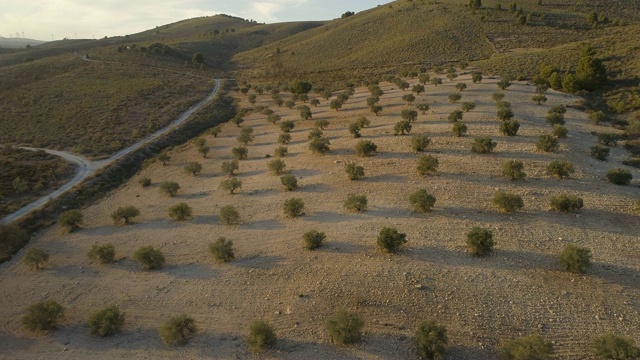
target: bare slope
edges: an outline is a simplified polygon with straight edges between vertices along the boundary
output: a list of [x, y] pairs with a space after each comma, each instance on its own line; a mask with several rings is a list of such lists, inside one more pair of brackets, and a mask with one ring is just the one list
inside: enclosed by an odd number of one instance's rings
[[[25, 269], [18, 257], [0, 266], [0, 346], [8, 357], [174, 358], [178, 354], [186, 358], [250, 358], [242, 338], [254, 318], [265, 318], [274, 325], [280, 341], [262, 357], [291, 359], [312, 358], [414, 359], [413, 333], [420, 320], [434, 318], [447, 326], [451, 343], [450, 356], [457, 359], [494, 359], [502, 342], [534, 331], [553, 341], [558, 359], [589, 359], [592, 338], [611, 331], [638, 339], [640, 280], [638, 232], [640, 217], [632, 213], [632, 200], [640, 196], [638, 188], [611, 185], [602, 178], [608, 169], [619, 166], [625, 151], [613, 147], [610, 162], [598, 162], [587, 155], [596, 140], [585, 114], [570, 107], [566, 115], [569, 135], [557, 153], [535, 152], [536, 136], [550, 131], [543, 118], [551, 105], [572, 105], [577, 98], [549, 91], [547, 104], [539, 106], [532, 103], [533, 87], [517, 82], [505, 94], [522, 126], [517, 137], [498, 136], [492, 97], [497, 79], [485, 79], [482, 84], [471, 84], [467, 75], [438, 87], [429, 86], [418, 101], [427, 100], [432, 109], [413, 124], [413, 133], [426, 133], [433, 141], [427, 153], [440, 158], [439, 175], [423, 178], [414, 171], [418, 155], [410, 152], [410, 136], [392, 136], [400, 111], [407, 108], [395, 86], [383, 83], [382, 116], [371, 116], [365, 102], [369, 92], [360, 87], [339, 113], [329, 109], [326, 100], [312, 110], [314, 120], [327, 119], [331, 124], [324, 134], [331, 142], [331, 153], [323, 157], [309, 154], [307, 135], [313, 121], [299, 121], [297, 111], [270, 106], [278, 115], [296, 122], [286, 161], [287, 169], [300, 180], [300, 191], [284, 193], [278, 177], [268, 174], [266, 154], [272, 154], [280, 130], [258, 113], [246, 117], [244, 125], [254, 127], [256, 139], [249, 147], [249, 159], [240, 162], [241, 192], [229, 195], [217, 187], [224, 178], [219, 166], [228, 159], [239, 129], [228, 123], [217, 138], [205, 137], [213, 151], [204, 160], [192, 144], [173, 150], [168, 166], [156, 163], [139, 174], [153, 179], [151, 188], [140, 188], [136, 178], [97, 204], [84, 210], [86, 220], [82, 230], [68, 235], [56, 226], [45, 231], [30, 243], [51, 253], [51, 263], [38, 274]], [[27, 304], [52, 297], [69, 309], [60, 330], [48, 336], [34, 336], [21, 330], [19, 319]], [[340, 349], [331, 345], [325, 329], [326, 319], [339, 306], [361, 313], [365, 320], [363, 344]], [[155, 329], [166, 317], [185, 312], [194, 317], [201, 331], [186, 348], [172, 349], [162, 346]], [[128, 314], [123, 334], [101, 341], [90, 337], [86, 320], [94, 310], [115, 303]], [[592, 249], [594, 266], [583, 276], [564, 272], [555, 259], [558, 252], [570, 242]], [[470, 130], [467, 137], [452, 138], [447, 115], [461, 105], [447, 102], [458, 80], [468, 84], [461, 101], [477, 101], [477, 108], [463, 117]], [[491, 228], [497, 242], [495, 254], [477, 259], [465, 253], [464, 235], [473, 225]], [[370, 158], [355, 157], [353, 148], [357, 141], [348, 134], [347, 125], [360, 115], [368, 116], [372, 125], [362, 131], [364, 138], [376, 142], [380, 153]], [[382, 226], [394, 226], [409, 236], [406, 248], [397, 255], [382, 255], [375, 246], [376, 235]], [[144, 273], [130, 257], [142, 245], [152, 245], [165, 252], [168, 262], [165, 270]], [[558, 214], [548, 210], [549, 197], [566, 191], [583, 197], [586, 207], [578, 214]], [[498, 214], [489, 201], [498, 188], [522, 195], [526, 207], [513, 215]], [[207, 244], [222, 235], [234, 241], [237, 260], [228, 264], [214, 264], [207, 252]], [[120, 260], [109, 267], [89, 263], [84, 256], [93, 243], [113, 242]], [[438, 198], [433, 212], [422, 215], [411, 212], [407, 199], [410, 193], [423, 187]], [[114, 227], [109, 216], [118, 206], [136, 205], [143, 213], [131, 227]], [[548, 176], [543, 170], [551, 160], [571, 160], [578, 170], [571, 179], [559, 181]], [[528, 176], [522, 182], [510, 182], [499, 176], [503, 160], [522, 159]], [[327, 245], [313, 253], [302, 249], [301, 234], [314, 228], [327, 233]], [[183, 201], [194, 207], [194, 219], [181, 224], [168, 220], [167, 207]], [[361, 214], [346, 212], [341, 205], [349, 193], [367, 194], [370, 210]], [[281, 213], [282, 202], [292, 196], [304, 199], [306, 216], [292, 221]], [[494, 155], [475, 155], [469, 149], [476, 136], [491, 136], [498, 144]], [[225, 226], [217, 218], [220, 207], [235, 204], [243, 219], [239, 226]], [[176, 199], [160, 196], [156, 184], [165, 180], [179, 181], [182, 189]], [[365, 167], [366, 179], [356, 182], [347, 180], [343, 167], [349, 160]], [[187, 161], [202, 161], [203, 173], [195, 178], [185, 174], [182, 168]], [[270, 95], [263, 95], [256, 105], [271, 106]]]

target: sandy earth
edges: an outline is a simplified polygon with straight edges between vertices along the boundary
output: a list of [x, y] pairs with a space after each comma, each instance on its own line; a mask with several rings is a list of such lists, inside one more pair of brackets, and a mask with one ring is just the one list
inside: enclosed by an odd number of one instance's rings
[[[619, 165], [625, 154], [622, 148], [613, 148], [609, 162], [599, 162], [588, 155], [596, 140], [589, 132], [609, 129], [590, 125], [586, 114], [570, 108], [566, 114], [569, 138], [561, 141], [561, 150], [552, 154], [535, 152], [536, 136], [550, 131], [543, 118], [549, 108], [557, 104], [573, 105], [577, 98], [550, 91], [546, 105], [537, 106], [531, 100], [535, 87], [518, 82], [504, 92], [522, 126], [517, 137], [500, 136], [491, 94], [497, 90], [495, 78], [474, 85], [467, 74], [462, 76], [437, 88], [430, 84], [417, 100], [428, 99], [432, 109], [414, 124], [413, 133], [426, 133], [434, 141], [427, 152], [440, 158], [439, 175], [423, 178], [415, 173], [417, 155], [410, 151], [410, 136], [393, 136], [393, 127], [405, 106], [395, 85], [382, 83], [384, 112], [378, 118], [368, 113], [366, 88], [359, 88], [339, 113], [329, 109], [327, 100], [313, 110], [313, 120], [326, 119], [332, 123], [324, 134], [332, 141], [330, 155], [312, 155], [307, 147], [307, 134], [314, 121], [299, 121], [296, 110], [271, 107], [285, 119], [297, 120], [288, 156], [284, 159], [291, 174], [299, 178], [300, 191], [284, 193], [279, 178], [268, 173], [265, 154], [272, 154], [280, 130], [259, 113], [245, 117], [245, 124], [254, 127], [257, 139], [249, 146], [249, 160], [241, 161], [239, 176], [244, 185], [237, 196], [219, 190], [221, 161], [228, 160], [240, 129], [228, 123], [217, 138], [205, 137], [212, 150], [204, 160], [191, 143], [174, 150], [169, 165], [153, 164], [138, 176], [149, 176], [155, 185], [141, 189], [137, 177], [84, 212], [86, 221], [82, 230], [68, 235], [55, 225], [35, 237], [30, 245], [48, 250], [52, 259], [41, 272], [30, 271], [21, 262], [21, 253], [0, 268], [0, 359], [152, 358], [415, 359], [414, 332], [420, 320], [436, 319], [447, 326], [450, 342], [449, 359], [494, 359], [504, 341], [536, 331], [554, 342], [558, 359], [589, 359], [592, 339], [610, 331], [640, 340], [640, 216], [633, 213], [632, 202], [640, 196], [640, 172], [633, 168], [634, 186], [615, 186], [604, 181], [606, 171]], [[59, 330], [47, 335], [35, 335], [22, 330], [19, 318], [29, 304], [51, 298], [67, 307], [67, 315]], [[325, 322], [338, 306], [359, 312], [365, 320], [363, 344], [342, 348], [331, 345]], [[171, 348], [162, 344], [155, 329], [168, 317], [184, 312], [196, 319], [200, 332], [187, 347]], [[122, 334], [104, 340], [92, 337], [85, 322], [92, 312], [113, 303], [128, 315]], [[276, 348], [258, 356], [249, 353], [242, 338], [255, 318], [265, 318], [274, 325], [279, 339]], [[459, 80], [468, 83], [460, 101], [477, 101], [477, 108], [463, 117], [470, 130], [465, 138], [452, 138], [447, 116], [461, 104], [450, 104], [447, 97]], [[577, 243], [593, 250], [593, 266], [584, 276], [563, 272], [555, 257], [567, 243]], [[465, 253], [465, 235], [473, 225], [492, 228], [496, 242], [495, 254], [478, 259]], [[363, 138], [376, 142], [380, 153], [371, 158], [356, 158], [353, 148], [358, 140], [348, 136], [347, 125], [362, 114], [371, 119], [371, 127], [362, 130]], [[403, 251], [393, 256], [379, 252], [374, 242], [381, 227], [396, 226], [409, 240]], [[161, 271], [145, 272], [129, 257], [142, 245], [152, 245], [164, 251], [168, 265]], [[580, 214], [558, 214], [548, 210], [549, 197], [566, 191], [580, 195], [586, 204]], [[496, 212], [490, 199], [498, 188], [521, 194], [526, 204], [521, 212], [509, 215]], [[237, 260], [227, 264], [213, 263], [206, 246], [221, 235], [234, 241]], [[85, 255], [92, 244], [110, 241], [116, 246], [118, 263], [107, 266], [89, 263]], [[433, 213], [413, 214], [408, 202], [409, 194], [423, 187], [438, 198]], [[557, 159], [571, 159], [578, 170], [570, 180], [556, 180], [543, 173], [547, 162]], [[143, 214], [129, 227], [114, 226], [109, 214], [119, 206], [136, 205]], [[500, 177], [502, 161], [521, 158], [528, 178], [514, 183]], [[302, 248], [301, 235], [312, 228], [327, 233], [327, 245], [311, 253]], [[367, 194], [370, 210], [361, 214], [347, 212], [341, 205], [349, 193]], [[307, 216], [291, 220], [282, 215], [282, 202], [294, 196], [304, 199]], [[167, 217], [167, 207], [185, 200], [194, 210], [194, 219], [180, 224]], [[499, 142], [494, 155], [476, 155], [469, 150], [474, 137], [489, 135]], [[223, 226], [217, 218], [220, 207], [233, 203], [242, 215], [241, 225]], [[366, 180], [348, 181], [342, 167], [351, 160], [365, 167]], [[157, 184], [165, 179], [179, 182], [182, 188], [177, 198], [159, 196]], [[194, 159], [203, 163], [203, 174], [189, 177], [181, 167]], [[270, 95], [262, 95], [257, 105], [271, 105]]]

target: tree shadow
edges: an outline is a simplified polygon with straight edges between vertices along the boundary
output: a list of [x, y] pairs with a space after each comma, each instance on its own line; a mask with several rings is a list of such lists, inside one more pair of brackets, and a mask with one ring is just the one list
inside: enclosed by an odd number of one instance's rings
[[192, 224], [203, 225], [208, 225], [217, 223], [219, 221], [218, 216], [214, 215], [199, 215], [194, 217], [191, 221]]
[[209, 194], [209, 192], [197, 192], [199, 193], [186, 194], [182, 195], [181, 198], [189, 200], [200, 199], [208, 196]]
[[291, 169], [290, 174], [300, 178], [308, 177], [321, 174], [322, 173], [318, 170], [312, 169]]
[[381, 206], [373, 207], [366, 212], [366, 215], [379, 218], [392, 218], [405, 219], [413, 217], [414, 213], [408, 209], [402, 208], [387, 207]]
[[332, 187], [326, 184], [320, 183], [317, 184], [305, 185], [303, 185], [300, 189], [301, 191], [315, 193], [325, 193], [330, 192], [334, 189]]
[[8, 332], [4, 331], [0, 331], [0, 349], [2, 349], [2, 356], [8, 359], [14, 358], [15, 359], [25, 355], [24, 352], [28, 351], [36, 344], [36, 340], [28, 338], [22, 336], [18, 336]]
[[328, 252], [334, 252], [348, 254], [362, 254], [372, 249], [371, 247], [359, 244], [348, 242], [336, 241], [332, 241], [330, 240], [321, 247], [315, 251]]
[[243, 224], [243, 229], [250, 230], [255, 230], [262, 231], [282, 229], [284, 226], [278, 220], [272, 219], [271, 220], [267, 220], [255, 221]]
[[244, 268], [259, 269], [272, 269], [278, 266], [283, 259], [283, 257], [279, 256], [264, 255], [260, 254], [256, 254], [250, 256], [237, 259], [231, 263], [236, 266]]
[[406, 176], [397, 175], [391, 174], [382, 174], [378, 175], [366, 177], [363, 179], [367, 182], [382, 182], [399, 183], [403, 183], [407, 181], [408, 180]]
[[237, 177], [240, 178], [244, 178], [253, 176], [257, 176], [266, 173], [266, 170], [255, 170], [253, 171], [239, 171]]
[[173, 276], [177, 278], [192, 279], [198, 279], [203, 280], [217, 278], [218, 274], [216, 270], [209, 266], [198, 263], [192, 263], [184, 264], [176, 263], [164, 267], [162, 271], [168, 275]]
[[331, 223], [350, 222], [362, 219], [356, 213], [352, 213], [348, 214], [324, 211], [317, 212], [313, 212], [310, 216], [306, 216], [301, 219], [306, 221], [327, 223]]

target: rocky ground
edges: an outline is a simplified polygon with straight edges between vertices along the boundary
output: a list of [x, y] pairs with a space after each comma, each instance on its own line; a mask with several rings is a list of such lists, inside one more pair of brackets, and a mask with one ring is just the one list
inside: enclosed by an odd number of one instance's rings
[[[549, 90], [546, 105], [533, 104], [534, 86], [516, 82], [504, 92], [522, 126], [517, 137], [500, 136], [491, 94], [497, 91], [496, 79], [487, 78], [475, 85], [466, 74], [453, 81], [437, 87], [430, 85], [415, 103], [427, 100], [432, 108], [414, 124], [412, 134], [425, 133], [433, 140], [427, 152], [438, 157], [440, 164], [437, 176], [419, 177], [414, 168], [419, 155], [410, 150], [410, 136], [393, 136], [393, 127], [405, 105], [395, 84], [382, 83], [381, 116], [369, 114], [366, 88], [359, 88], [338, 113], [324, 100], [312, 110], [314, 120], [300, 121], [297, 110], [273, 106], [270, 95], [259, 95], [257, 105], [269, 106], [284, 119], [296, 120], [286, 162], [288, 172], [298, 177], [301, 189], [285, 193], [278, 178], [266, 169], [280, 130], [259, 113], [247, 116], [243, 125], [254, 127], [256, 139], [249, 147], [249, 158], [240, 162], [239, 178], [244, 184], [236, 196], [219, 189], [223, 176], [220, 163], [230, 158], [240, 128], [227, 123], [218, 137], [205, 136], [212, 152], [204, 160], [192, 143], [173, 150], [167, 166], [156, 163], [98, 203], [84, 210], [85, 221], [82, 229], [69, 235], [56, 225], [40, 233], [29, 245], [47, 250], [52, 256], [44, 271], [31, 271], [20, 262], [22, 253], [0, 267], [0, 357], [13, 359], [118, 358], [165, 358], [400, 359], [415, 358], [414, 333], [420, 321], [433, 318], [446, 325], [450, 341], [449, 359], [495, 359], [503, 342], [535, 331], [554, 343], [557, 359], [589, 359], [593, 338], [611, 331], [640, 340], [640, 216], [633, 213], [633, 203], [640, 195], [637, 179], [630, 187], [606, 183], [605, 172], [621, 165], [625, 150], [614, 147], [608, 163], [590, 158], [589, 149], [598, 140], [589, 132], [613, 130], [590, 124], [586, 114], [570, 106], [566, 115], [569, 134], [556, 154], [535, 152], [536, 137], [551, 130], [543, 119], [551, 105], [574, 105], [579, 99]], [[19, 318], [30, 303], [53, 298], [68, 309], [60, 329], [48, 335], [35, 335], [22, 330]], [[365, 320], [363, 343], [349, 348], [331, 345], [325, 321], [340, 306], [359, 313]], [[186, 347], [173, 348], [163, 345], [157, 334], [158, 324], [181, 312], [194, 317], [201, 331]], [[122, 334], [103, 340], [90, 336], [86, 320], [96, 309], [116, 303], [128, 316]], [[251, 321], [262, 317], [272, 323], [279, 337], [275, 348], [261, 355], [252, 355], [242, 341]], [[564, 272], [556, 256], [569, 242], [588, 247], [593, 251], [593, 266], [583, 276]], [[467, 82], [461, 101], [476, 101], [477, 107], [463, 117], [470, 130], [466, 137], [452, 138], [448, 114], [461, 106], [447, 101], [457, 82]], [[495, 253], [482, 259], [467, 254], [464, 235], [475, 225], [492, 229], [496, 243]], [[377, 143], [379, 154], [369, 158], [356, 157], [347, 125], [363, 114], [371, 120], [371, 126], [362, 130], [362, 138]], [[142, 245], [154, 245], [167, 256], [167, 266], [158, 272], [143, 271], [130, 257]], [[407, 234], [406, 248], [394, 255], [381, 253], [375, 245], [379, 229], [390, 225]], [[307, 132], [319, 118], [331, 121], [324, 133], [331, 141], [331, 153], [313, 156], [308, 149]], [[568, 191], [584, 198], [585, 207], [579, 214], [559, 214], [548, 209], [549, 197]], [[226, 264], [215, 263], [207, 251], [207, 245], [221, 235], [234, 241], [237, 260]], [[490, 203], [497, 189], [521, 194], [525, 208], [516, 214], [501, 214]], [[106, 266], [90, 263], [85, 254], [94, 243], [113, 242], [119, 262]], [[411, 212], [408, 195], [423, 187], [438, 198], [433, 212], [422, 214]], [[564, 159], [574, 162], [577, 172], [568, 180], [558, 180], [545, 174], [546, 163]], [[142, 211], [132, 226], [113, 226], [110, 215], [118, 206], [134, 205]], [[517, 158], [525, 163], [526, 180], [511, 182], [500, 176], [503, 161]], [[302, 234], [312, 228], [327, 233], [326, 246], [312, 252], [302, 249]], [[193, 220], [176, 223], [168, 218], [167, 207], [185, 201], [195, 210]], [[282, 203], [291, 196], [304, 199], [306, 216], [291, 220], [282, 213]], [[498, 144], [493, 155], [476, 155], [470, 149], [473, 138], [490, 135]], [[350, 193], [367, 195], [370, 209], [363, 213], [347, 212], [342, 204]], [[230, 203], [237, 207], [243, 221], [238, 226], [223, 225], [218, 218], [219, 208]], [[365, 168], [365, 180], [348, 181], [343, 166], [352, 160]], [[177, 181], [182, 189], [174, 199], [159, 195], [158, 183], [165, 180]], [[201, 161], [204, 172], [194, 178], [181, 169], [187, 161]], [[141, 188], [137, 180], [144, 175], [152, 178], [153, 186]], [[640, 171], [629, 168], [639, 180]]]

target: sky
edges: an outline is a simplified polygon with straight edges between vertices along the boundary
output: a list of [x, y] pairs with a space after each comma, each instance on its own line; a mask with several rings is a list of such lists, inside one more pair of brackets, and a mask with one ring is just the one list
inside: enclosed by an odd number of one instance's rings
[[7, 38], [12, 37], [23, 37], [47, 41], [68, 38], [86, 39], [119, 36], [136, 33], [174, 22], [195, 17], [215, 15], [221, 13], [255, 20], [261, 23], [270, 23], [291, 21], [328, 20], [337, 18], [347, 11], [357, 12], [391, 2], [390, 0], [268, 0], [264, 1], [246, 0], [66, 0], [0, 0], [0, 36]]

